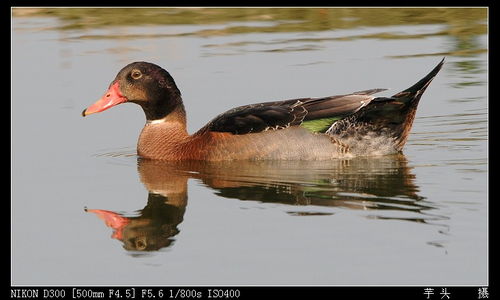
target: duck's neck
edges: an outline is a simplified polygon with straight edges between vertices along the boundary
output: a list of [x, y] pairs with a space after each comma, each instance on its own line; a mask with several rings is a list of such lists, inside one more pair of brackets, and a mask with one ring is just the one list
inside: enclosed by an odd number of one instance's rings
[[181, 159], [184, 152], [183, 146], [188, 142], [190, 137], [186, 128], [186, 115], [183, 104], [181, 102], [175, 109], [166, 116], [160, 119], [148, 120], [139, 137], [137, 148], [138, 156], [155, 159], [165, 159], [174, 160]]

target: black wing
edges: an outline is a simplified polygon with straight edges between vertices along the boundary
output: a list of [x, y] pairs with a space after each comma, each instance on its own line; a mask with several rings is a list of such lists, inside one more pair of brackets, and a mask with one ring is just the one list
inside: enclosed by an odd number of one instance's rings
[[290, 126], [299, 125], [304, 121], [334, 117], [344, 117], [356, 112], [361, 108], [365, 106], [375, 97], [368, 96], [386, 89], [373, 89], [371, 90], [361, 91], [346, 95], [333, 96], [320, 98], [304, 98], [273, 102], [268, 102], [237, 107], [226, 112], [216, 117], [198, 132], [198, 134], [207, 130], [217, 132], [228, 132], [234, 134], [239, 134], [254, 133], [271, 129], [275, 130], [285, 128]]

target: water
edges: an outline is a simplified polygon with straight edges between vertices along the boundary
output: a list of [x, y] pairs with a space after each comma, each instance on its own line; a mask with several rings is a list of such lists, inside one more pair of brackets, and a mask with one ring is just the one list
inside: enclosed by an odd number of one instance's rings
[[[12, 187], [11, 284], [40, 285], [133, 285], [235, 284], [278, 285], [488, 285], [487, 150], [487, 51], [484, 13], [451, 11], [445, 9], [387, 10], [377, 19], [365, 9], [298, 10], [234, 9], [219, 14], [213, 10], [151, 10], [131, 21], [128, 14], [123, 25], [112, 11], [58, 10], [51, 14], [34, 9], [17, 11], [12, 20]], [[188, 130], [193, 133], [218, 114], [235, 106], [258, 102], [303, 97], [318, 97], [374, 88], [390, 88], [387, 96], [409, 87], [429, 71], [446, 55], [446, 64], [422, 97], [410, 137], [403, 154], [322, 162], [157, 163], [136, 158], [135, 146], [145, 118], [139, 108], [129, 103], [83, 119], [80, 111], [101, 97], [118, 70], [131, 61], [143, 60], [157, 63], [170, 71], [182, 93], [188, 116]], [[161, 13], [171, 16], [169, 23], [162, 23]]]

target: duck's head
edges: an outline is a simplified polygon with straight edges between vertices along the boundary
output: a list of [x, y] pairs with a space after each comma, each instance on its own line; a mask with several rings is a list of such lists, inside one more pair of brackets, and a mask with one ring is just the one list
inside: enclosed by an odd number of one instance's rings
[[100, 112], [122, 103], [129, 102], [138, 104], [143, 108], [147, 120], [157, 120], [165, 117], [182, 103], [181, 94], [170, 74], [165, 70], [159, 66], [148, 62], [133, 62], [119, 71], [116, 77], [112, 82], [104, 96], [82, 112], [82, 116]]

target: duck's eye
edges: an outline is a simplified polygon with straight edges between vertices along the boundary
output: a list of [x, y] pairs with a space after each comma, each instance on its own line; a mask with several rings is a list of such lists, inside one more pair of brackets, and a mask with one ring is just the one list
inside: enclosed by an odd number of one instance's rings
[[142, 72], [139, 70], [133, 70], [131, 73], [131, 77], [136, 80], [142, 77]]

